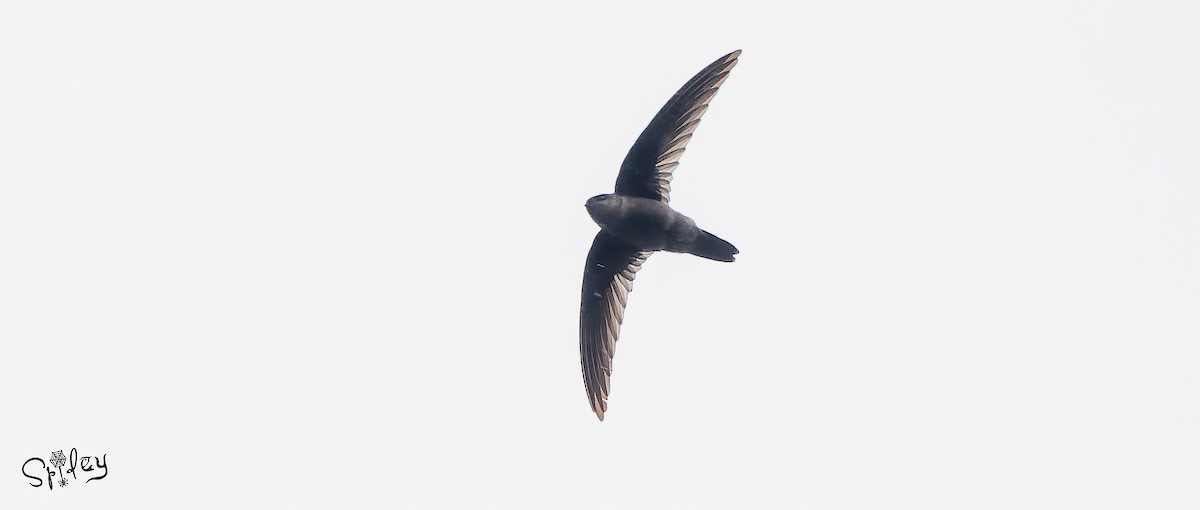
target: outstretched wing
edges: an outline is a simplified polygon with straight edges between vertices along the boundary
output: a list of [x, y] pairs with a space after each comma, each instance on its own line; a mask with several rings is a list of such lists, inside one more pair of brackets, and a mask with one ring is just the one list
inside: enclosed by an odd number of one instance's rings
[[580, 314], [580, 351], [583, 377], [591, 408], [602, 422], [606, 408], [613, 357], [623, 318], [623, 314], [635, 275], [651, 252], [639, 250], [624, 243], [614, 236], [602, 230], [596, 235], [588, 255], [583, 278]]
[[710, 102], [737, 62], [741, 49], [720, 58], [701, 71], [690, 80], [666, 103], [644, 130], [626, 156], [617, 179], [615, 190], [616, 194], [646, 198], [669, 202], [670, 184], [673, 173], [686, 146]]

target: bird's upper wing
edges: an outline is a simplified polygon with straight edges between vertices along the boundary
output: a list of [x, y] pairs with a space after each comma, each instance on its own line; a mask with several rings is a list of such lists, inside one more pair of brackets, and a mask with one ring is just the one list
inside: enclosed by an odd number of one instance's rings
[[626, 156], [617, 179], [615, 190], [617, 194], [654, 199], [668, 202], [672, 175], [686, 146], [710, 102], [737, 62], [741, 49], [720, 58], [701, 71], [690, 80], [666, 103], [644, 130]]
[[612, 361], [623, 318], [623, 314], [635, 275], [651, 252], [639, 250], [621, 241], [613, 235], [602, 230], [596, 235], [588, 255], [583, 278], [580, 314], [580, 352], [583, 376], [590, 406], [599, 418], [603, 420], [608, 395]]

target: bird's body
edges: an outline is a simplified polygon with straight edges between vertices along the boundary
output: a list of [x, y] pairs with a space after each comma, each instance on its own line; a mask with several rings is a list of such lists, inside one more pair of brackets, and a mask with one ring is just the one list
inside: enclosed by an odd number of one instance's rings
[[[735, 248], [698, 227], [692, 219], [675, 210], [666, 202], [638, 197], [609, 194], [595, 196], [586, 203], [588, 213], [599, 226], [627, 244], [640, 250], [686, 253], [721, 261], [733, 261], [733, 255], [737, 253]], [[712, 238], [728, 245], [727, 249], [713, 251], [709, 248]]]
[[718, 59], [688, 81], [662, 108], [635, 142], [621, 166], [614, 193], [594, 196], [585, 203], [588, 213], [601, 228], [594, 239], [585, 264], [580, 311], [580, 350], [585, 386], [592, 409], [602, 421], [607, 405], [612, 360], [632, 281], [644, 261], [655, 251], [688, 253], [714, 260], [732, 262], [738, 251], [733, 245], [699, 228], [692, 219], [672, 209], [669, 204], [670, 183], [679, 159], [712, 98], [737, 62], [739, 50]]

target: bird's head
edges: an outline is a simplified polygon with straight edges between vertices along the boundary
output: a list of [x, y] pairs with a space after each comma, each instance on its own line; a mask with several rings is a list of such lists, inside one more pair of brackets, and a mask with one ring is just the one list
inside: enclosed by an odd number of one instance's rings
[[597, 223], [601, 223], [601, 218], [608, 216], [604, 213], [607, 211], [612, 211], [619, 207], [614, 194], [601, 194], [589, 198], [585, 204], [585, 206], [589, 214]]
[[590, 211], [594, 210], [595, 208], [600, 207], [609, 202], [615, 196], [612, 194], [601, 194], [589, 198], [585, 204], [585, 207]]

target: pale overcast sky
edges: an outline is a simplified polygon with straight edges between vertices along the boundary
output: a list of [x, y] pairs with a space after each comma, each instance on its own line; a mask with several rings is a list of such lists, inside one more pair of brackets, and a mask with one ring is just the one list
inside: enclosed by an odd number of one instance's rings
[[[0, 494], [6, 508], [455, 508], [1200, 509], [1200, 41], [1200, 9], [1195, 2], [609, 2], [580, 8], [569, 3], [210, 2], [5, 2], [0, 13]], [[706, 115], [675, 174], [672, 205], [742, 250], [732, 265], [676, 254], [655, 254], [637, 276], [616, 355], [608, 413], [603, 424], [588, 410], [578, 357], [578, 306], [584, 257], [597, 228], [582, 207], [588, 196], [610, 192], [625, 151], [664, 101], [705, 64], [739, 47], [745, 53]], [[107, 459], [107, 478], [49, 489], [22, 475], [22, 462], [70, 448]]]

